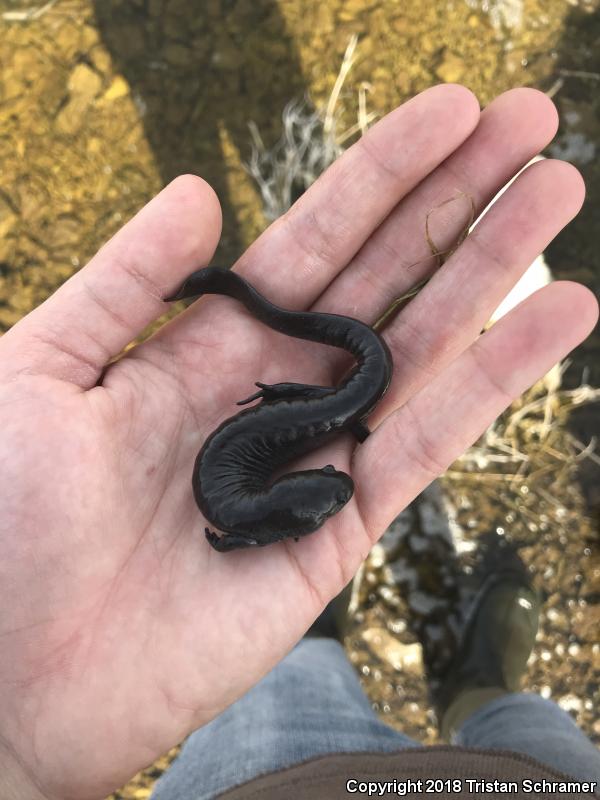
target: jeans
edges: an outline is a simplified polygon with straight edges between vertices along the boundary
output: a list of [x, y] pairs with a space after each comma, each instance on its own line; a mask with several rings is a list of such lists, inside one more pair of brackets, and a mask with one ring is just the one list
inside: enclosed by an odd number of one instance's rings
[[[178, 758], [157, 784], [150, 800], [206, 800], [264, 773], [290, 766], [322, 754], [363, 751], [391, 752], [422, 745], [383, 723], [377, 718], [341, 645], [333, 639], [305, 639], [257, 685], [215, 719], [188, 738]], [[569, 715], [554, 703], [535, 694], [519, 693], [498, 697], [477, 710], [462, 724], [453, 743], [471, 747], [509, 750], [528, 755], [555, 769], [580, 780], [600, 780], [600, 753], [575, 724]]]

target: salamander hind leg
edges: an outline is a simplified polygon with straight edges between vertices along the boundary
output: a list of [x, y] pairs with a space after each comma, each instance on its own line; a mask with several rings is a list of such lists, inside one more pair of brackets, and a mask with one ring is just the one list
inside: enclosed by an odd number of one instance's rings
[[279, 383], [270, 385], [259, 382], [254, 383], [260, 390], [247, 398], [237, 403], [239, 405], [244, 405], [260, 398], [262, 402], [271, 402], [277, 400], [303, 398], [320, 398], [332, 393], [334, 389], [327, 387], [297, 383]]
[[363, 442], [367, 439], [371, 432], [366, 424], [360, 420], [356, 420], [349, 426], [349, 430], [355, 437], [359, 443]]

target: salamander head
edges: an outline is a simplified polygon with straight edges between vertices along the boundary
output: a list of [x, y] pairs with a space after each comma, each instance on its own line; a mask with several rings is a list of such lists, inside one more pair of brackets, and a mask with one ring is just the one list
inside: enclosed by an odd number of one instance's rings
[[[236, 547], [255, 545], [261, 546], [287, 538], [297, 538], [317, 530], [332, 516], [339, 512], [352, 496], [354, 487], [352, 480], [349, 476], [330, 467], [320, 470], [310, 470], [286, 474], [263, 491], [236, 498], [232, 496], [221, 501], [217, 514], [208, 514], [213, 508], [202, 508], [203, 496], [197, 498], [202, 511], [217, 529], [225, 533], [224, 541], [219, 543], [218, 549], [232, 549]], [[209, 541], [216, 546], [211, 536]]]
[[351, 477], [332, 468], [327, 467], [322, 470], [310, 470], [287, 474], [274, 483], [270, 490], [270, 498], [273, 510], [269, 517], [269, 522], [277, 530], [286, 536], [300, 536], [316, 530], [324, 524], [327, 519], [340, 511], [352, 497], [354, 487]]

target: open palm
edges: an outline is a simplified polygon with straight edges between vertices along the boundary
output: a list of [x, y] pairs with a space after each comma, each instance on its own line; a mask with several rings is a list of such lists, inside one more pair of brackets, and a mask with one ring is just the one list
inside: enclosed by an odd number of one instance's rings
[[[0, 767], [12, 797], [99, 798], [198, 726], [210, 720], [275, 665], [346, 582], [393, 517], [477, 437], [507, 404], [587, 335], [596, 318], [594, 298], [578, 284], [558, 283], [538, 292], [482, 337], [477, 336], [493, 310], [533, 259], [578, 210], [583, 196], [581, 178], [569, 164], [548, 161], [528, 168], [385, 334], [396, 364], [391, 388], [369, 423], [375, 433], [359, 447], [348, 435], [302, 462], [317, 467], [330, 463], [352, 475], [357, 491], [347, 506], [318, 532], [301, 540], [221, 555], [209, 547], [191, 489], [192, 463], [205, 438], [253, 389], [254, 380], [334, 384], [345, 364], [336, 350], [279, 336], [256, 322], [233, 299], [205, 297], [104, 371], [107, 362], [166, 308], [162, 302], [190, 272], [209, 261], [220, 234], [220, 210], [212, 189], [190, 175], [175, 180], [68, 282], [0, 340], [0, 478], [3, 494], [0, 521]], [[440, 86], [427, 91], [383, 119], [246, 252], [235, 267], [269, 299], [284, 307], [346, 314], [373, 323], [394, 299], [433, 270], [423, 227], [428, 210], [463, 192], [481, 209], [495, 192], [553, 137], [557, 119], [551, 102], [534, 90], [515, 90], [498, 98], [481, 115], [475, 98], [460, 86]], [[441, 220], [436, 243], [442, 247], [455, 239], [466, 219], [457, 213]]]

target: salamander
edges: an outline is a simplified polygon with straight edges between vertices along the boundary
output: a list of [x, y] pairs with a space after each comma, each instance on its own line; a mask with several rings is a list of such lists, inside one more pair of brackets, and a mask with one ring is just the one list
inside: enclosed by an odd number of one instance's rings
[[298, 383], [256, 384], [259, 390], [237, 404], [242, 405], [261, 399], [259, 403], [224, 421], [205, 441], [195, 461], [192, 480], [194, 498], [203, 515], [222, 535], [205, 528], [206, 539], [219, 552], [250, 546], [262, 546], [291, 537], [295, 539], [315, 531], [330, 517], [340, 511], [353, 495], [354, 485], [351, 477], [330, 464], [318, 469], [289, 472], [273, 480], [271, 476], [288, 462], [321, 446], [343, 431], [351, 431], [360, 442], [370, 435], [365, 420], [387, 389], [392, 375], [392, 356], [383, 339], [369, 326], [351, 317], [311, 311], [290, 311], [272, 304], [236, 272], [220, 267], [206, 267], [191, 274], [176, 293], [164, 302], [207, 294], [226, 295], [240, 301], [254, 317], [272, 329], [289, 336], [342, 348], [356, 358], [356, 365], [335, 388]]

